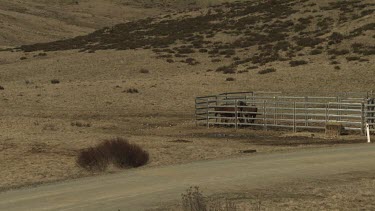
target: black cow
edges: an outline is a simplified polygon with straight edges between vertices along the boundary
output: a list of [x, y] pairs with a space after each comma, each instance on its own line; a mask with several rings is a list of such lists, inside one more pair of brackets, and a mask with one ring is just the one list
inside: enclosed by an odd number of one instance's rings
[[[238, 107], [232, 106], [234, 107], [215, 107], [215, 112], [221, 112], [219, 113], [215, 113], [215, 116], [218, 117], [218, 116], [222, 117], [233, 118], [235, 117], [235, 113], [236, 111], [239, 112], [238, 115], [239, 118], [241, 123], [245, 122], [248, 123], [255, 123], [256, 113], [258, 111], [257, 107], [254, 106], [256, 105], [252, 105], [250, 108], [244, 101], [238, 101], [237, 106], [238, 104]], [[242, 113], [244, 112], [250, 112], [248, 113]]]

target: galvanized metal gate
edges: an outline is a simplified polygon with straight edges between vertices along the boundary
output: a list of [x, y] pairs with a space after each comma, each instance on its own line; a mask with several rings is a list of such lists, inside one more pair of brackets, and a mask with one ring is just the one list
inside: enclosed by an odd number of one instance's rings
[[324, 94], [325, 96], [308, 93], [287, 94], [279, 92], [239, 92], [235, 93], [225, 93], [217, 95], [198, 97], [195, 100], [196, 119], [197, 125], [204, 125], [208, 127], [219, 125], [224, 125], [236, 127], [247, 126], [260, 126], [266, 129], [275, 127], [282, 128], [290, 128], [294, 131], [305, 129], [325, 129], [326, 123], [334, 121], [343, 124], [346, 130], [354, 130], [363, 133], [367, 122], [370, 126], [370, 130], [375, 132], [375, 104], [372, 92], [363, 92], [357, 93], [353, 92], [333, 93]]

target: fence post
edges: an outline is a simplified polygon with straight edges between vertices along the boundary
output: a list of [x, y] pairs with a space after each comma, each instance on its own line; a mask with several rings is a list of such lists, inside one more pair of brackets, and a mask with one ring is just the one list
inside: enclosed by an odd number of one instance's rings
[[206, 107], [207, 105], [206, 109], [207, 121], [207, 128], [209, 128], [210, 127], [209, 122], [209, 98], [207, 98], [207, 102]]
[[361, 104], [361, 134], [364, 135], [365, 133], [365, 107], [363, 101]]
[[338, 117], [337, 118], [338, 121], [341, 121], [341, 100], [339, 96], [337, 98], [337, 104], [338, 102], [337, 107], [338, 111], [337, 112]]
[[263, 105], [263, 116], [264, 130], [267, 130], [267, 118], [266, 115], [267, 117], [266, 106], [266, 100], [264, 100]]
[[370, 132], [369, 125], [370, 124], [366, 123], [366, 131], [367, 139], [367, 143], [371, 143], [370, 136]]
[[293, 131], [295, 134], [297, 130], [296, 129], [296, 103], [294, 100], [293, 118]]
[[325, 110], [325, 123], [327, 126], [328, 118], [328, 109], [329, 103], [327, 103], [325, 107], [326, 107]]
[[278, 104], [277, 100], [278, 100], [277, 96], [273, 97], [275, 98], [274, 103], [274, 125], [277, 125], [277, 110]]
[[238, 111], [237, 102], [237, 98], [235, 101], [235, 129], [239, 128], [238, 127]]
[[306, 95], [304, 104], [305, 114], [305, 126], [308, 126], [308, 110], [306, 106], [307, 106], [308, 98]]
[[195, 118], [196, 128], [198, 126], [198, 122], [197, 113], [197, 98], [195, 98]]

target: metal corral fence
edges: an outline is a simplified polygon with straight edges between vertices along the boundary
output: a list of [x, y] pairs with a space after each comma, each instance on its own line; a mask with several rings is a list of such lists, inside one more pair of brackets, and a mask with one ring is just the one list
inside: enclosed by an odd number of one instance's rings
[[294, 132], [305, 129], [325, 129], [327, 122], [337, 122], [342, 124], [346, 130], [353, 130], [360, 131], [363, 135], [367, 122], [370, 126], [370, 130], [374, 132], [375, 122], [375, 105], [373, 92], [355, 92], [333, 93], [321, 94], [320, 96], [309, 93], [300, 93], [292, 95], [279, 92], [238, 92], [236, 93], [225, 93], [216, 95], [200, 97], [196, 97], [195, 101], [196, 119], [197, 125], [204, 125], [208, 127], [218, 125], [232, 126], [236, 128], [243, 126], [261, 126], [266, 130], [270, 128], [291, 128]]

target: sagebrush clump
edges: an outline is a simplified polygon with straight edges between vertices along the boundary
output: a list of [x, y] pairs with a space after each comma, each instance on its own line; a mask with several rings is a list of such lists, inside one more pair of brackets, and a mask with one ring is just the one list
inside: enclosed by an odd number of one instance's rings
[[116, 139], [105, 140], [96, 146], [85, 149], [80, 152], [77, 159], [77, 163], [79, 166], [88, 170], [101, 171], [106, 170], [111, 163], [117, 167], [122, 168], [126, 168], [139, 167], [145, 165], [149, 160], [149, 153], [141, 148], [139, 145], [129, 143], [126, 139], [120, 138], [114, 138]]
[[51, 84], [59, 84], [60, 82], [60, 80], [56, 79], [52, 79], [51, 82]]
[[294, 61], [290, 61], [289, 63], [291, 67], [293, 67], [303, 65], [308, 64], [308, 62], [303, 60], [296, 60]]
[[276, 69], [274, 68], [269, 68], [262, 70], [258, 71], [258, 74], [266, 74], [274, 72], [276, 72]]

